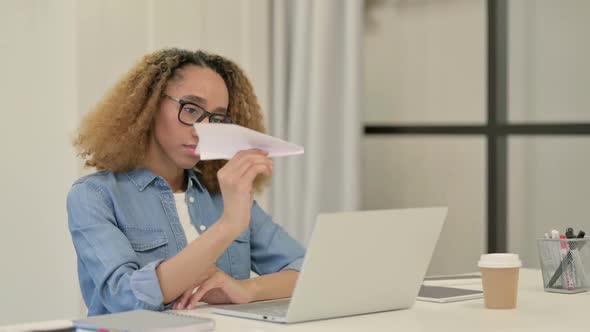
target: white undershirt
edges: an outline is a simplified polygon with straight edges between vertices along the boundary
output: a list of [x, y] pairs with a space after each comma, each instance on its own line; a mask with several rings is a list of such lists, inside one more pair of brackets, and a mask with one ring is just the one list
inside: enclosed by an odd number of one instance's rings
[[199, 235], [194, 226], [192, 225], [189, 213], [188, 206], [185, 199], [185, 193], [174, 193], [174, 196], [178, 215], [185, 234], [186, 236], [187, 244], [191, 243], [192, 241], [196, 239]]

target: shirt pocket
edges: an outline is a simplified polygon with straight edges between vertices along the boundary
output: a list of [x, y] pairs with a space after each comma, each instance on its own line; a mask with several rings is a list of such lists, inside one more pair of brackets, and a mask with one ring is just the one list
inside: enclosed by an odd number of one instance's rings
[[161, 230], [157, 229], [149, 229], [130, 227], [123, 227], [122, 231], [128, 239], [130, 244], [137, 256], [140, 267], [141, 268], [151, 262], [161, 259], [168, 259], [168, 240], [165, 233]]

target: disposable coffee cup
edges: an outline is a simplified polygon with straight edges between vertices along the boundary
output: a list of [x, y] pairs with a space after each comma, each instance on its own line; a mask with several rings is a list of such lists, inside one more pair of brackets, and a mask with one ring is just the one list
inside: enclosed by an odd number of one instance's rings
[[518, 286], [519, 270], [522, 265], [522, 263], [517, 254], [503, 253], [497, 254], [488, 254], [482, 255], [478, 263], [482, 276], [482, 281], [484, 293], [484, 303], [486, 308], [493, 309], [512, 309], [516, 307]]

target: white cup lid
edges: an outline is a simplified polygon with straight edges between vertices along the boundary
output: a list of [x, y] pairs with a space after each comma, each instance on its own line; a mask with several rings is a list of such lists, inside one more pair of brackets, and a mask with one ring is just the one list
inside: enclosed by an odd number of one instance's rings
[[492, 254], [487, 254], [481, 255], [480, 259], [478, 262], [478, 267], [489, 268], [510, 268], [521, 267], [522, 263], [517, 254], [505, 253], [496, 253]]

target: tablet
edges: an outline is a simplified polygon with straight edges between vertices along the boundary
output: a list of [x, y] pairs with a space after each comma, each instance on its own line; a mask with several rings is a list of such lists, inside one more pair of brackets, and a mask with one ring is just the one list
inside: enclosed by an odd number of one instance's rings
[[472, 290], [459, 288], [438, 286], [428, 286], [422, 285], [418, 295], [417, 300], [429, 302], [443, 303], [474, 299], [483, 298], [483, 292], [478, 290]]

